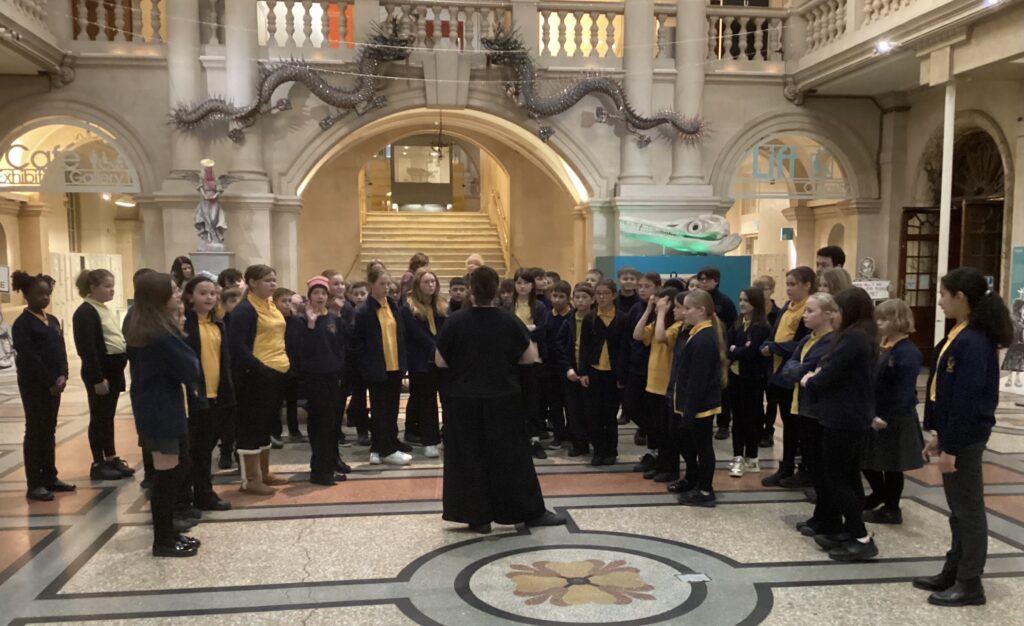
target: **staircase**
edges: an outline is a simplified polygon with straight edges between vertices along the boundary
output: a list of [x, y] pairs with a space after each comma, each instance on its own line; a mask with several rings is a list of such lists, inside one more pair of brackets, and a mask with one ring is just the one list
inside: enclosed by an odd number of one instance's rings
[[486, 213], [377, 213], [367, 212], [362, 229], [362, 246], [356, 267], [350, 273], [352, 277], [362, 276], [369, 261], [376, 258], [382, 260], [392, 273], [392, 278], [397, 281], [408, 268], [409, 259], [417, 252], [425, 253], [430, 259], [430, 265], [439, 278], [443, 292], [447, 293], [450, 278], [465, 275], [465, 260], [471, 253], [477, 253], [501, 276], [506, 276], [507, 269], [498, 230]]

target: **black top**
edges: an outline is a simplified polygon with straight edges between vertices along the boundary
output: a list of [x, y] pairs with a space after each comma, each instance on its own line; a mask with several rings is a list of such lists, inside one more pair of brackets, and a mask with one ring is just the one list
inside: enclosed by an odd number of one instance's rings
[[[359, 370], [365, 381], [373, 383], [386, 381], [388, 376], [383, 349], [383, 338], [378, 313], [382, 304], [374, 297], [369, 297], [356, 309], [351, 340], [353, 347], [352, 353], [355, 358], [355, 365]], [[398, 371], [404, 373], [407, 369], [407, 357], [405, 343], [404, 319], [398, 305], [392, 298], [388, 297], [386, 301], [396, 325], [396, 337], [398, 357]]]
[[530, 336], [524, 324], [518, 318], [504, 310], [492, 307], [469, 307], [452, 314], [437, 337], [437, 349], [447, 363], [449, 371], [449, 396], [461, 398], [501, 398], [520, 394], [518, 362], [530, 344]]
[[680, 335], [676, 343], [672, 368], [667, 397], [675, 414], [682, 416], [684, 425], [691, 425], [698, 414], [721, 407], [722, 400], [721, 371], [720, 373], [721, 358], [714, 327], [701, 330], [691, 336]]
[[738, 314], [735, 305], [731, 299], [717, 288], [710, 291], [709, 292], [715, 304], [716, 314], [721, 322], [723, 323], [725, 328], [732, 328], [738, 318]]
[[53, 386], [60, 376], [68, 377], [68, 363], [63, 334], [59, 320], [53, 316], [45, 313], [48, 323], [44, 323], [26, 308], [12, 326], [12, 340], [16, 355], [15, 360], [19, 385], [40, 386], [47, 389]]
[[[830, 349], [832, 340], [835, 338], [836, 332], [829, 332], [818, 339], [801, 359], [801, 355], [807, 343], [813, 338], [813, 333], [805, 336], [798, 344], [792, 355], [783, 365], [781, 369], [781, 377], [785, 384], [785, 389], [793, 389], [798, 386], [804, 376], [817, 368], [821, 360]], [[820, 414], [820, 403], [816, 393], [810, 390], [802, 389], [798, 395], [797, 413], [801, 416], [817, 419]]]
[[806, 390], [815, 395], [818, 403], [820, 425], [825, 428], [848, 431], [869, 431], [874, 412], [874, 381], [875, 347], [871, 339], [861, 329], [851, 328], [834, 335], [831, 349], [819, 362], [820, 371], [807, 382]]
[[735, 325], [729, 329], [726, 340], [727, 352], [727, 359], [739, 362], [739, 376], [746, 378], [762, 380], [766, 377], [768, 367], [766, 358], [762, 356], [760, 349], [762, 344], [768, 337], [770, 329], [766, 323], [755, 323], [746, 328], [739, 324]]
[[562, 348], [559, 344], [562, 336], [563, 327], [571, 325], [575, 330], [575, 310], [570, 306], [565, 315], [558, 315], [552, 310], [547, 324], [546, 337], [544, 343], [547, 351], [546, 355], [543, 359], [544, 364], [553, 368], [561, 369], [563, 360], [561, 353]]
[[[617, 370], [619, 382], [624, 384], [628, 374], [644, 377], [647, 377], [648, 364], [650, 353], [650, 346], [645, 345], [643, 341], [637, 341], [633, 339], [633, 330], [645, 311], [647, 304], [638, 300], [625, 316], [625, 324], [622, 330], [621, 343]], [[648, 320], [651, 325], [657, 320], [653, 314]]]
[[301, 319], [297, 316], [293, 314], [285, 315], [285, 352], [289, 359], [289, 368], [288, 375], [294, 377], [305, 371], [302, 366], [303, 348], [303, 340], [307, 326], [307, 322], [305, 318]]
[[[968, 326], [954, 340], [938, 361], [930, 379], [927, 389], [931, 390], [931, 378], [938, 377], [936, 384], [936, 400], [926, 402], [925, 419], [925, 428], [937, 431], [940, 450], [950, 454], [957, 454], [961, 448], [987, 440], [995, 423], [994, 413], [999, 401], [999, 379], [998, 350], [989, 338], [979, 330]], [[935, 354], [939, 354], [945, 341], [935, 348]]]
[[[434, 366], [434, 355], [436, 344], [436, 335], [430, 334], [429, 321], [425, 318], [417, 317], [408, 305], [401, 309], [405, 331], [405, 343], [409, 373], [428, 373]], [[439, 334], [448, 316], [435, 311], [434, 316], [435, 328]]]
[[640, 298], [638, 292], [634, 292], [631, 296], [625, 296], [620, 292], [616, 297], [615, 302], [617, 310], [624, 315], [628, 315], [632, 310], [634, 306], [640, 302]]
[[585, 317], [582, 324], [580, 342], [580, 366], [582, 370], [578, 374], [589, 376], [595, 372], [605, 345], [607, 345], [608, 353], [612, 372], [615, 374], [622, 342], [620, 337], [624, 331], [625, 325], [624, 315], [617, 311], [610, 325], [608, 326], [595, 309]]
[[298, 371], [303, 374], [332, 374], [340, 377], [345, 365], [345, 346], [348, 327], [339, 316], [333, 313], [317, 316], [313, 329], [308, 328], [308, 317], [304, 314], [292, 317], [289, 323], [294, 325], [294, 329], [297, 334], [299, 361]]
[[896, 418], [916, 414], [917, 397], [916, 393], [917, 381], [923, 362], [923, 357], [920, 351], [908, 337], [898, 342], [890, 349], [882, 351], [877, 362], [875, 376], [876, 385], [875, 396], [875, 415], [887, 421]]
[[125, 354], [108, 355], [100, 317], [94, 306], [84, 301], [75, 311], [72, 318], [74, 342], [81, 361], [81, 375], [84, 383], [88, 386], [93, 386], [107, 380], [112, 392], [118, 392], [125, 389], [124, 369], [128, 359]]

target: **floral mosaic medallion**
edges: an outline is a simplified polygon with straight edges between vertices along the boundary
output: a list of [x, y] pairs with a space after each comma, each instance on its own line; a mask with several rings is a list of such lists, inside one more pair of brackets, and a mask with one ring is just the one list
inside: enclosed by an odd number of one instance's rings
[[606, 562], [594, 558], [584, 561], [564, 562], [536, 561], [530, 565], [511, 564], [512, 571], [505, 575], [516, 583], [515, 595], [528, 598], [525, 604], [532, 605], [542, 604], [548, 601], [555, 606], [567, 606], [585, 604], [630, 604], [635, 600], [656, 600], [655, 596], [650, 594], [654, 587], [644, 582], [637, 568], [627, 566], [625, 559]]
[[673, 610], [687, 601], [691, 594], [691, 586], [675, 577], [684, 570], [643, 554], [592, 547], [558, 547], [510, 554], [487, 563], [474, 572], [469, 582], [469, 590], [479, 601], [503, 613], [545, 622], [570, 623], [612, 623], [654, 617]]

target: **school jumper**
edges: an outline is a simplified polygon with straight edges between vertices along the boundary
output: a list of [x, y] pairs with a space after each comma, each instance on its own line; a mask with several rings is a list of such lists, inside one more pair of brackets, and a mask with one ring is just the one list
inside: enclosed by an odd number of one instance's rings
[[388, 296], [383, 303], [371, 296], [356, 309], [352, 341], [356, 364], [368, 388], [371, 411], [371, 452], [378, 453], [381, 458], [389, 456], [397, 450], [408, 447], [398, 441], [398, 416], [402, 377], [407, 368], [404, 322], [397, 303]]
[[[717, 287], [709, 291], [715, 306], [716, 315], [725, 329], [731, 329], [739, 317], [736, 306], [730, 297], [723, 293]], [[722, 411], [716, 418], [718, 428], [729, 430], [732, 419], [731, 396], [725, 389], [723, 393]]]
[[[295, 437], [301, 436], [301, 432], [298, 422], [298, 402], [303, 390], [303, 381], [297, 363], [300, 358], [301, 343], [303, 334], [301, 321], [293, 314], [285, 315], [285, 350], [289, 360], [290, 366], [285, 379], [284, 395], [285, 403], [285, 414], [289, 435]], [[282, 428], [281, 421], [277, 420], [274, 424], [274, 436], [280, 439], [282, 435]]]
[[686, 467], [685, 481], [705, 492], [713, 493], [713, 480], [715, 461], [713, 445], [714, 416], [721, 411], [722, 386], [721, 381], [721, 357], [712, 321], [704, 321], [692, 327], [687, 338], [676, 343], [667, 398], [674, 416], [674, 426]]
[[[794, 472], [796, 464], [796, 455], [800, 444], [799, 419], [791, 412], [793, 385], [783, 379], [781, 372], [783, 364], [791, 357], [799, 342], [809, 331], [803, 322], [802, 316], [807, 300], [797, 303], [787, 302], [780, 311], [768, 340], [763, 345], [769, 347], [771, 364], [767, 392], [770, 407], [777, 407], [782, 420], [783, 430], [783, 455], [776, 478], [790, 477]], [[774, 436], [775, 414], [766, 417], [766, 423], [770, 425], [765, 435]]]
[[982, 470], [982, 454], [996, 420], [994, 415], [999, 399], [998, 349], [983, 332], [961, 323], [935, 348], [939, 356], [929, 380], [924, 429], [937, 431], [939, 450], [956, 456], [955, 472], [942, 475], [944, 490], [951, 512], [949, 523], [952, 534], [951, 549], [947, 552], [943, 573], [955, 574], [957, 582], [973, 581], [982, 576], [987, 556], [987, 520], [984, 505]]
[[542, 379], [543, 364], [548, 357], [547, 334], [547, 327], [550, 315], [550, 304], [546, 305], [539, 296], [526, 313], [525, 305], [520, 305], [516, 298], [510, 306], [505, 308], [525, 324], [532, 324], [536, 327], [530, 333], [530, 340], [536, 344], [540, 361], [536, 363], [519, 365], [521, 384], [528, 437], [539, 438], [546, 430], [546, 422], [544, 413]]
[[764, 420], [763, 396], [765, 380], [767, 376], [767, 359], [760, 354], [760, 346], [769, 337], [770, 329], [766, 323], [739, 322], [729, 328], [726, 340], [727, 357], [730, 361], [729, 380], [727, 391], [734, 420], [732, 436], [733, 442], [733, 457], [758, 458], [758, 445]]
[[[132, 474], [126, 464], [116, 461], [116, 452], [114, 430], [114, 418], [120, 393], [126, 389], [124, 372], [127, 361], [124, 338], [113, 317], [113, 312], [106, 305], [87, 298], [75, 311], [72, 318], [74, 341], [81, 363], [81, 376], [86, 388], [90, 412], [88, 435], [94, 464], [103, 464], [109, 459], [108, 465], [126, 477]], [[105, 380], [110, 384], [108, 394], [98, 395], [94, 387]], [[99, 310], [102, 306], [104, 311], [102, 318]]]
[[317, 317], [313, 330], [309, 328], [308, 316], [304, 314], [296, 316], [296, 328], [302, 331], [299, 337], [299, 361], [296, 367], [305, 387], [308, 406], [308, 418], [307, 429], [311, 451], [310, 468], [310, 481], [319, 484], [334, 484], [338, 458], [338, 439], [335, 421], [339, 412], [341, 378], [344, 367], [347, 327], [339, 316], [327, 311]]
[[567, 433], [567, 420], [563, 385], [562, 381], [565, 373], [555, 354], [559, 349], [557, 345], [564, 327], [573, 324], [575, 310], [569, 306], [563, 314], [559, 314], [552, 308], [546, 326], [544, 344], [548, 356], [543, 361], [541, 371], [541, 382], [544, 412], [553, 430], [553, 438], [552, 447], [570, 439]]
[[570, 369], [575, 371], [578, 375], [582, 375], [580, 366], [582, 325], [586, 316], [577, 311], [573, 313], [570, 320], [562, 326], [558, 339], [555, 343], [552, 358], [559, 367], [564, 395], [566, 418], [566, 435], [571, 443], [570, 456], [579, 456], [589, 453], [590, 443], [587, 427], [586, 406], [586, 390], [580, 383], [569, 380], [566, 375]]
[[68, 376], [68, 363], [63, 333], [59, 319], [45, 312], [40, 316], [26, 308], [12, 325], [11, 332], [17, 372], [17, 382], [25, 414], [25, 433], [23, 443], [23, 456], [28, 492], [40, 487], [50, 489], [57, 480], [57, 470], [55, 464], [55, 432], [61, 395], [51, 393], [50, 388], [54, 386], [59, 378]]
[[666, 475], [658, 480], [662, 481], [678, 479], [680, 468], [680, 452], [678, 438], [674, 436], [675, 430], [673, 426], [674, 417], [666, 398], [669, 386], [675, 349], [679, 336], [683, 331], [683, 322], [675, 322], [665, 329], [666, 339], [662, 342], [654, 340], [656, 322], [648, 325], [644, 330], [643, 338], [639, 343], [645, 346], [649, 352], [647, 367], [644, 378], [645, 383], [644, 394], [645, 412], [648, 418], [647, 424], [648, 444], [649, 449], [651, 440], [655, 440], [657, 453], [653, 469]]
[[623, 414], [634, 422], [638, 428], [638, 433], [647, 437], [647, 448], [653, 451], [658, 449], [658, 433], [662, 431], [657, 421], [665, 412], [660, 410], [652, 415], [648, 409], [648, 402], [646, 398], [647, 379], [651, 348], [649, 342], [633, 340], [632, 331], [645, 312], [647, 304], [638, 300], [627, 312], [620, 311], [625, 319], [620, 348], [620, 357], [617, 369], [618, 383], [623, 386], [621, 395]]
[[609, 312], [593, 311], [584, 318], [581, 331], [581, 364], [584, 370], [581, 374], [589, 377], [587, 417], [589, 438], [594, 448], [594, 464], [599, 460], [604, 464], [610, 464], [617, 455], [618, 434], [616, 421], [619, 402], [619, 398], [615, 368], [622, 342], [621, 337], [625, 324], [624, 317], [612, 306]]
[[434, 363], [436, 338], [446, 320], [446, 315], [429, 309], [428, 317], [421, 318], [416, 315], [410, 306], [406, 306], [401, 309], [405, 330], [409, 383], [409, 397], [406, 411], [405, 432], [407, 442], [410, 434], [415, 435], [423, 446], [437, 446], [440, 442], [440, 428], [438, 402], [441, 391], [441, 373]]

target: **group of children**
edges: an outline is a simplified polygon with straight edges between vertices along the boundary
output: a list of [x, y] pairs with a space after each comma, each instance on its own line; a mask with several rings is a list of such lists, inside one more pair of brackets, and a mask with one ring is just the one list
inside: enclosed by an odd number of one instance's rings
[[[936, 603], [984, 602], [979, 580], [985, 548], [980, 462], [997, 401], [997, 349], [1010, 343], [1013, 329], [1006, 309], [974, 269], [962, 268], [943, 277], [940, 305], [957, 324], [941, 346], [929, 385], [925, 425], [938, 435], [925, 446], [916, 410], [916, 384], [923, 357], [908, 336], [914, 332], [912, 312], [900, 299], [875, 305], [863, 290], [852, 287], [841, 262], [796, 268], [786, 273], [786, 304], [774, 305], [772, 278], [762, 277], [740, 292], [738, 307], [719, 289], [720, 271], [706, 266], [689, 283], [623, 267], [612, 281], [593, 269], [575, 286], [540, 268], [522, 268], [501, 284], [496, 304], [521, 321], [536, 349], [518, 367], [527, 431], [535, 458], [562, 447], [598, 467], [618, 463], [618, 425], [629, 419], [638, 425], [635, 441], [649, 449], [634, 469], [675, 493], [684, 506], [715, 506], [715, 437], [732, 426], [731, 477], [760, 472], [757, 449], [772, 441], [776, 410], [782, 416], [783, 452], [777, 471], [762, 480], [763, 485], [808, 489], [815, 513], [796, 527], [841, 561], [870, 559], [879, 553], [864, 523], [901, 523], [902, 472], [922, 466], [922, 452], [939, 453], [955, 542], [941, 576], [914, 583], [934, 591]], [[300, 394], [307, 400], [311, 483], [333, 486], [351, 470], [340, 456], [344, 408], [361, 445], [370, 445], [370, 464], [407, 465], [415, 442], [428, 458], [439, 456], [446, 378], [435, 362], [436, 337], [451, 312], [470, 305], [465, 277], [451, 278], [447, 300], [425, 255], [416, 255], [399, 281], [379, 261], [369, 264], [365, 281], [348, 283], [333, 269], [307, 280], [305, 296], [278, 287], [275, 270], [262, 264], [213, 276], [195, 271], [187, 256], [176, 259], [170, 275], [142, 269], [134, 276], [136, 299], [122, 326], [107, 305], [114, 296], [114, 279], [107, 270], [84, 271], [76, 284], [84, 301], [74, 315], [74, 336], [89, 400], [93, 479], [115, 480], [133, 473], [114, 448], [113, 417], [130, 361], [132, 403], [151, 488], [155, 556], [192, 556], [200, 542], [182, 534], [205, 511], [231, 508], [214, 491], [210, 481], [212, 448], [221, 441], [220, 467], [230, 469], [237, 454], [243, 491], [267, 496], [284, 480], [270, 472], [270, 449], [282, 446], [281, 406], [286, 405], [289, 437], [302, 439], [295, 408]], [[12, 286], [25, 295], [27, 307], [13, 326], [19, 385], [26, 412], [25, 460], [29, 499], [46, 500], [75, 487], [58, 479], [53, 454], [56, 415], [69, 372], [60, 322], [46, 312], [54, 280], [15, 272]], [[410, 387], [404, 441], [398, 431], [399, 398], [406, 373]], [[865, 499], [862, 475], [873, 489]]]

